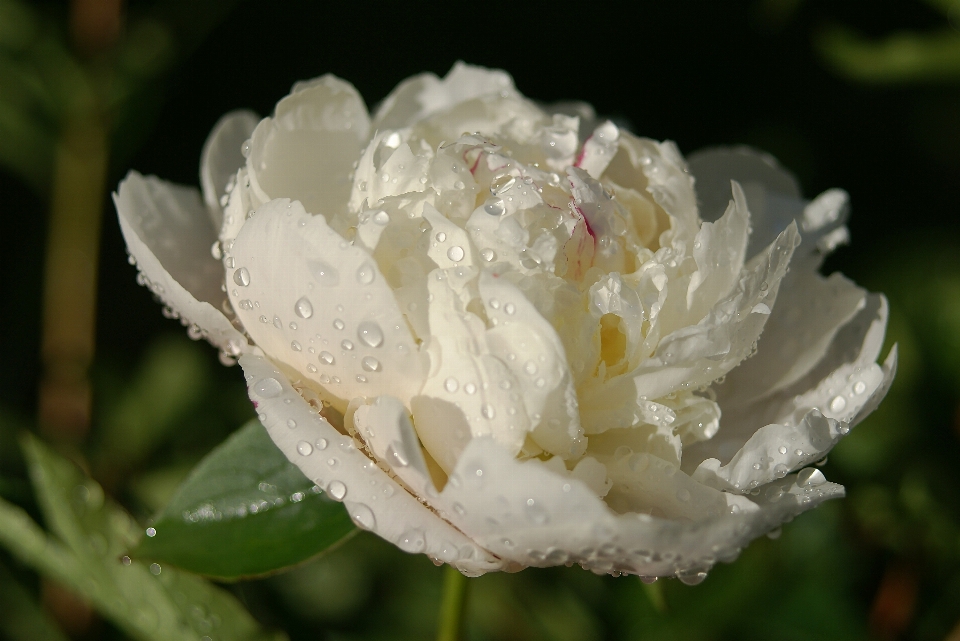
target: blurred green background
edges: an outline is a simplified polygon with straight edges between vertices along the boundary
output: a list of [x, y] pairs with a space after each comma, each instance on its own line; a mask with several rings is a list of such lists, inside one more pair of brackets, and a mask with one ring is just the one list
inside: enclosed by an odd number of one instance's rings
[[[56, 531], [33, 489], [17, 438], [25, 431], [40, 433], [60, 454], [75, 461], [142, 525], [161, 508], [195, 462], [253, 415], [239, 370], [220, 366], [215, 349], [191, 341], [177, 321], [165, 318], [147, 289], [136, 285], [110, 202], [87, 198], [104, 218], [91, 246], [99, 258], [88, 361], [92, 408], [82, 430], [38, 429], [39, 382], [52, 371], [41, 357], [44, 279], [57, 212], [71, 211], [71, 190], [57, 192], [58, 151], [77, 121], [101, 127], [102, 186], [112, 189], [129, 168], [194, 185], [204, 137], [222, 113], [245, 106], [266, 115], [295, 81], [331, 72], [350, 80], [373, 107], [400, 80], [425, 69], [443, 75], [456, 60], [507, 69], [524, 95], [543, 101], [582, 99], [644, 136], [675, 140], [685, 154], [715, 144], [748, 144], [770, 152], [797, 175], [808, 198], [834, 186], [852, 194], [851, 242], [828, 260], [824, 272], [840, 271], [891, 300], [888, 343], [900, 343], [900, 372], [884, 405], [833, 451], [823, 469], [829, 479], [846, 484], [848, 496], [797, 518], [778, 538], [755, 541], [734, 564], [720, 564], [699, 587], [664, 579], [648, 587], [635, 578], [599, 577], [575, 567], [490, 575], [470, 581], [463, 638], [571, 640], [630, 639], [879, 639], [960, 641], [960, 0], [759, 0], [728, 2], [639, 2], [617, 8], [599, 3], [378, 4], [371, 2], [131, 0], [121, 6], [121, 22], [100, 45], [77, 34], [68, 3], [0, 0], [0, 286], [5, 309], [0, 316], [0, 497]], [[426, 557], [407, 555], [364, 532], [317, 560], [277, 576], [223, 586], [262, 626], [295, 639], [422, 639], [434, 637], [443, 575]], [[97, 613], [61, 586], [0, 547], [0, 638], [148, 639]], [[221, 615], [194, 606], [195, 631]], [[83, 305], [68, 301], [54, 311], [67, 319]], [[221, 628], [211, 638], [233, 638]]]

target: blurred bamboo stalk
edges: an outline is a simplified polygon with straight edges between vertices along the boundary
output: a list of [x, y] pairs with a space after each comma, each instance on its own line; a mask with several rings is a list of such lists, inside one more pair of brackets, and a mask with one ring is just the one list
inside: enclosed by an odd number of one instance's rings
[[[93, 90], [73, 100], [62, 123], [55, 161], [45, 269], [41, 355], [43, 373], [39, 393], [39, 419], [42, 430], [54, 440], [81, 441], [89, 429], [92, 399], [88, 374], [95, 348], [97, 281], [100, 231], [109, 162], [109, 130], [106, 115]], [[110, 48], [121, 34], [122, 0], [71, 0], [70, 31], [76, 51], [84, 58], [90, 58]]]

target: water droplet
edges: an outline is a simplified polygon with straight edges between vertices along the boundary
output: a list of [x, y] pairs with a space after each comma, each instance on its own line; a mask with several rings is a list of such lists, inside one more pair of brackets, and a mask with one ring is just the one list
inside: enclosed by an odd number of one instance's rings
[[501, 216], [505, 210], [503, 201], [499, 199], [488, 200], [484, 205], [484, 212], [492, 216]]
[[538, 366], [531, 360], [526, 362], [524, 366], [524, 372], [530, 376], [534, 376], [538, 371]]
[[778, 464], [774, 469], [775, 476], [778, 478], [782, 478], [786, 476], [789, 471], [789, 469], [786, 465], [782, 464]]
[[145, 532], [147, 537], [153, 538], [152, 537], [156, 536], [156, 529], [152, 527], [148, 527]]
[[515, 313], [516, 309], [514, 304], [509, 302], [504, 305], [504, 309], [505, 313], [509, 315], [513, 315]]
[[411, 529], [403, 533], [397, 541], [397, 546], [405, 552], [413, 554], [422, 552], [426, 546], [424, 533], [419, 529]]
[[313, 446], [307, 441], [300, 441], [297, 445], [297, 450], [300, 455], [305, 456], [312, 454], [313, 450]]
[[686, 585], [693, 586], [702, 583], [707, 577], [707, 573], [700, 570], [699, 572], [677, 573], [677, 578]]
[[241, 148], [241, 153], [244, 158], [248, 158], [250, 156], [252, 148], [251, 141], [252, 140], [248, 139], [242, 143]]
[[376, 348], [381, 346], [384, 340], [384, 335], [380, 326], [375, 321], [363, 321], [358, 325], [357, 334], [360, 340], [365, 344], [370, 347]]
[[362, 383], [366, 383], [368, 379], [363, 375], [357, 375], [355, 378], [357, 382]]
[[361, 264], [356, 273], [357, 280], [360, 284], [367, 285], [371, 284], [375, 278], [375, 269], [372, 263], [366, 261]]
[[376, 524], [376, 520], [373, 512], [367, 505], [360, 503], [350, 506], [349, 513], [351, 518], [356, 525], [362, 529], [371, 530], [375, 528]]
[[279, 396], [283, 390], [282, 386], [275, 378], [265, 378], [257, 382], [254, 386], [254, 391], [260, 396], [264, 398], [273, 398]]
[[797, 484], [802, 487], [815, 487], [821, 485], [826, 482], [826, 478], [820, 470], [815, 468], [805, 468], [798, 473], [797, 478]]
[[297, 422], [293, 419], [288, 419], [287, 424], [288, 428], [293, 429], [297, 428]]
[[240, 286], [245, 287], [250, 284], [250, 277], [249, 272], [246, 267], [241, 267], [234, 272], [233, 279], [236, 284]]
[[538, 525], [546, 524], [549, 520], [549, 516], [543, 506], [532, 498], [528, 498], [524, 504], [524, 511], [527, 518], [532, 522]]
[[464, 390], [467, 394], [471, 395], [475, 393], [477, 389], [476, 385], [471, 382], [464, 385]]
[[394, 441], [389, 444], [386, 451], [387, 462], [393, 467], [406, 467], [409, 463], [406, 457], [404, 448], [400, 442]]
[[339, 273], [336, 268], [323, 261], [318, 260], [308, 261], [308, 269], [315, 280], [321, 285], [327, 287], [336, 287], [339, 283]]
[[456, 392], [459, 386], [457, 379], [453, 377], [450, 377], [445, 380], [444, 385], [445, 390], [450, 393]]
[[161, 566], [156, 563], [152, 563], [149, 567], [149, 571], [150, 571], [152, 575], [157, 576], [161, 574], [162, 570]]
[[490, 248], [485, 248], [480, 252], [483, 260], [487, 262], [493, 262], [496, 258], [496, 254], [494, 250]]
[[316, 449], [319, 451], [325, 450], [328, 444], [327, 440], [324, 438], [319, 438], [315, 443]]
[[344, 322], [340, 319], [338, 318], [333, 321], [333, 327], [338, 330], [343, 330], [345, 326]]
[[346, 486], [341, 481], [334, 480], [328, 485], [327, 492], [334, 500], [341, 501], [346, 496], [347, 490]]
[[346, 351], [350, 351], [354, 349], [354, 345], [350, 340], [346, 339], [344, 339], [341, 343], [341, 348]]
[[308, 319], [312, 317], [313, 313], [313, 306], [307, 297], [303, 296], [295, 302], [295, 313], [300, 317], [304, 319]]
[[690, 500], [692, 494], [686, 488], [682, 488], [677, 491], [676, 496], [677, 499], [682, 502], [686, 502]]
[[854, 393], [858, 395], [863, 394], [867, 388], [866, 384], [862, 381], [859, 381], [854, 384], [853, 389]]
[[375, 224], [382, 226], [388, 225], [390, 218], [387, 212], [381, 210], [372, 215], [372, 219]]
[[846, 401], [841, 395], [836, 396], [830, 401], [829, 408], [832, 412], [836, 413], [840, 412], [846, 408]]
[[445, 242], [446, 238], [446, 234], [445, 233], [441, 231], [436, 234], [435, 237], [436, 240], [441, 243]]
[[335, 362], [335, 358], [330, 352], [326, 351], [322, 351], [318, 356], [319, 360], [323, 363], [327, 365], [333, 365]]
[[779, 453], [783, 455], [787, 454], [787, 450], [786, 446], [780, 446], [778, 449]]
[[490, 403], [486, 403], [481, 406], [481, 413], [483, 417], [491, 421], [496, 415], [495, 409]]
[[448, 249], [447, 254], [448, 259], [452, 261], [457, 262], [461, 261], [464, 257], [465, 253], [462, 247], [458, 246], [453, 246]]
[[295, 341], [291, 341], [291, 349], [295, 351], [299, 352], [303, 349], [299, 342]]
[[367, 356], [362, 359], [361, 365], [364, 370], [370, 372], [378, 372], [382, 370], [381, 364], [378, 360], [369, 356]]

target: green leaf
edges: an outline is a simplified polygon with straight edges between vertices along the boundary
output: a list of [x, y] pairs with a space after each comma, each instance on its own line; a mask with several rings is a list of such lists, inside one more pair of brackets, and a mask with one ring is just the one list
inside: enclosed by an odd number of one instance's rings
[[25, 563], [83, 595], [104, 616], [133, 638], [148, 641], [179, 639], [198, 641], [203, 637], [248, 641], [285, 638], [264, 630], [232, 595], [195, 576], [155, 564], [150, 566], [122, 557], [123, 552], [136, 538], [139, 528], [125, 511], [105, 497], [100, 485], [83, 475], [75, 465], [59, 456], [34, 437], [27, 436], [22, 443], [44, 518], [56, 536], [49, 536], [20, 508], [0, 499], [0, 542]]
[[210, 453], [189, 476], [153, 524], [154, 536], [143, 539], [132, 555], [170, 563], [196, 573], [225, 580], [268, 574], [302, 562], [325, 551], [356, 529], [342, 506], [328, 498], [281, 453], [260, 423], [252, 420]]

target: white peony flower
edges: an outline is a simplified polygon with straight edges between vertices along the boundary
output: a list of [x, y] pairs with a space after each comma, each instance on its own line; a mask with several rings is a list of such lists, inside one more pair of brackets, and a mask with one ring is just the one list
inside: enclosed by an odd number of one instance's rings
[[844, 490], [811, 466], [880, 402], [895, 373], [895, 350], [881, 367], [876, 363], [886, 325], [887, 303], [838, 274], [819, 276], [822, 257], [846, 239], [847, 194], [836, 189], [804, 202], [795, 180], [770, 158], [743, 148], [702, 152], [686, 163], [673, 143], [643, 139], [596, 117], [586, 104], [547, 108], [520, 96], [507, 73], [459, 64], [442, 80], [428, 73], [403, 81], [370, 116], [354, 87], [330, 75], [296, 85], [265, 120], [245, 111], [228, 114], [217, 124], [204, 149], [201, 168], [202, 193], [131, 172], [114, 195], [123, 233], [144, 282], [192, 329], [241, 363], [261, 420], [287, 457], [348, 510], [355, 522], [409, 552], [422, 553], [470, 573], [576, 563], [597, 572], [679, 577], [697, 583], [717, 560], [731, 560], [750, 541]]

